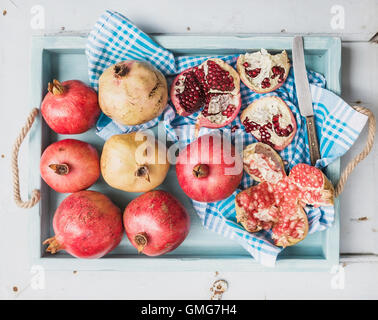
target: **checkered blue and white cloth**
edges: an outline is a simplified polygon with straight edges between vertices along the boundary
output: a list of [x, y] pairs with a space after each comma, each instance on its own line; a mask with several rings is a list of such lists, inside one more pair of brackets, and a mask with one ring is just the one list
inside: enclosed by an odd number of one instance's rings
[[[129, 59], [138, 60], [147, 60], [157, 67], [172, 82], [172, 76], [190, 67], [198, 65], [210, 57], [186, 56], [176, 57], [169, 51], [156, 44], [151, 38], [124, 16], [116, 12], [106, 11], [97, 22], [89, 35], [86, 50], [88, 61], [90, 83], [96, 90], [98, 85], [98, 78], [107, 67], [120, 61]], [[316, 165], [320, 167], [324, 167], [343, 155], [352, 145], [365, 125], [367, 117], [357, 112], [336, 95], [325, 89], [325, 80], [323, 76], [313, 71], [308, 71], [308, 75], [313, 102], [317, 133], [319, 139], [321, 158]], [[236, 241], [241, 245], [260, 263], [267, 266], [273, 266], [279, 253], [282, 249], [274, 245], [269, 232], [263, 231], [253, 234], [248, 233], [236, 222], [234, 201], [237, 190], [233, 195], [222, 201], [210, 204], [193, 201], [193, 205], [206, 228]], [[177, 115], [170, 102], [162, 115], [155, 119], [141, 125], [131, 127], [118, 124], [102, 114], [97, 123], [97, 134], [105, 140], [112, 135], [150, 128], [159, 123], [163, 123], [169, 138], [183, 146], [193, 141], [194, 126], [197, 114], [185, 118]], [[279, 96], [288, 104], [296, 119], [298, 130], [291, 144], [284, 150], [280, 152], [281, 157], [288, 162], [286, 169], [289, 171], [294, 165], [302, 162], [310, 163], [305, 121], [298, 111], [293, 72], [292, 69], [284, 85], [274, 92], [266, 94]], [[310, 227], [309, 233], [321, 231], [332, 225], [335, 213], [333, 207], [309, 208], [306, 208]], [[245, 145], [256, 142], [252, 136], [240, 130], [232, 135], [230, 128], [236, 125], [242, 129], [243, 127], [238, 117], [232, 124], [224, 128], [219, 129], [233, 136], [243, 135]], [[241, 83], [242, 108], [264, 95], [252, 92]], [[253, 181], [248, 175], [244, 174], [240, 188], [244, 189], [252, 185]], [[219, 57], [234, 67], [238, 55], [230, 55]], [[200, 136], [214, 130], [202, 128]]]

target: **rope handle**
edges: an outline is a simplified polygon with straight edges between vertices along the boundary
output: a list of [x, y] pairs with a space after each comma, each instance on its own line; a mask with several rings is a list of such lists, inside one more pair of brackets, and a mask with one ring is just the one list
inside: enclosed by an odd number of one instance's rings
[[344, 170], [341, 175], [338, 183], [335, 190], [335, 196], [338, 197], [342, 192], [349, 176], [355, 168], [359, 162], [363, 160], [370, 152], [373, 146], [376, 128], [376, 122], [374, 114], [368, 109], [364, 107], [358, 106], [352, 106], [355, 110], [367, 116], [368, 116], [368, 134], [367, 141], [364, 148], [361, 153], [356, 156], [352, 161], [350, 161]]
[[22, 129], [14, 144], [13, 148], [12, 157], [12, 165], [13, 187], [13, 194], [14, 200], [17, 206], [27, 209], [27, 208], [31, 208], [37, 204], [40, 200], [40, 191], [35, 188], [32, 192], [31, 198], [27, 201], [22, 201], [20, 194], [19, 173], [18, 160], [19, 150], [21, 145], [32, 126], [35, 119], [39, 112], [38, 108], [33, 108], [27, 119], [26, 123]]

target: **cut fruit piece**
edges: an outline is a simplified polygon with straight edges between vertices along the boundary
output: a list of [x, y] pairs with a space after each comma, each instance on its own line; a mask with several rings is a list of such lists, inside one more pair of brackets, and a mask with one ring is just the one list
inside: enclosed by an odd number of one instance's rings
[[272, 237], [275, 243], [275, 245], [283, 247], [291, 246], [303, 240], [307, 236], [309, 227], [308, 222], [307, 216], [303, 208], [297, 205], [298, 206], [288, 206], [281, 209], [279, 222], [273, 227], [272, 232]]
[[251, 144], [244, 148], [243, 155], [243, 162], [245, 171], [256, 181], [260, 182], [267, 181], [272, 183], [276, 183], [282, 179], [286, 175], [284, 165], [281, 158], [273, 148], [266, 144], [260, 142]]
[[[239, 193], [235, 199], [236, 215], [237, 219], [248, 232], [256, 232], [263, 229], [267, 230], [272, 229], [272, 235], [275, 245], [284, 247], [293, 245], [304, 239], [308, 232], [308, 223], [307, 216], [303, 208], [306, 204], [317, 206], [329, 206], [334, 204], [334, 190], [331, 183], [319, 169], [306, 164], [297, 164], [292, 170], [288, 176], [284, 175], [282, 179], [277, 182], [275, 180], [265, 181], [255, 186], [253, 186]], [[256, 145], [249, 148], [256, 149]]]
[[247, 132], [251, 133], [258, 141], [268, 144], [276, 150], [282, 150], [290, 144], [296, 134], [297, 128], [296, 122], [293, 114], [288, 106], [281, 98], [274, 96], [264, 97], [254, 101], [243, 111], [240, 118]]
[[289, 177], [297, 186], [301, 191], [301, 200], [307, 204], [315, 206], [325, 206], [334, 204], [334, 188], [332, 184], [328, 179], [323, 173], [322, 171], [315, 167], [302, 163], [293, 167], [289, 175]]
[[263, 229], [268, 230], [272, 229], [272, 235], [275, 245], [285, 247], [295, 244], [302, 240], [306, 237], [308, 230], [308, 222], [306, 213], [298, 202], [298, 196], [300, 193], [293, 183], [286, 177], [277, 184], [271, 184], [267, 182], [263, 182], [255, 186], [248, 188], [237, 195], [235, 200], [236, 214], [237, 219], [248, 232], [257, 232]]
[[250, 53], [240, 55], [237, 61], [237, 70], [243, 83], [254, 92], [259, 93], [267, 93], [275, 90], [282, 86], [288, 75], [290, 68], [290, 62], [285, 50], [280, 53], [273, 55], [269, 54], [265, 49], [261, 49], [261, 51]]
[[188, 116], [198, 111], [202, 110], [198, 118], [197, 126], [201, 127], [216, 128], [224, 127], [233, 121], [239, 113], [241, 105], [240, 86], [240, 79], [238, 73], [229, 65], [220, 59], [215, 58], [207, 60], [200, 65], [196, 67], [188, 69], [181, 73], [174, 79], [171, 89], [171, 99], [175, 107], [178, 114], [182, 116]]
[[253, 186], [241, 192], [237, 195], [235, 200], [236, 214], [237, 221], [241, 223], [248, 232], [256, 232], [263, 229], [267, 230], [271, 229], [278, 220], [279, 216], [279, 210], [275, 205], [275, 199], [272, 188], [266, 181], [255, 186]]

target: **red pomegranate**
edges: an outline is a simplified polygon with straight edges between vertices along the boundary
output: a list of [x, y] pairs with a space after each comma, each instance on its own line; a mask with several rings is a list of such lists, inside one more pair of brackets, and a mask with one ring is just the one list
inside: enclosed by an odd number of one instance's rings
[[288, 106], [281, 98], [274, 96], [270, 96], [257, 99], [245, 109], [243, 111], [240, 117], [246, 131], [252, 134], [257, 140], [269, 145], [277, 150], [283, 150], [290, 144], [296, 134], [297, 128], [296, 122], [293, 114]]
[[171, 99], [178, 113], [183, 116], [187, 116], [202, 109], [198, 119], [197, 125], [200, 127], [217, 128], [225, 126], [232, 122], [238, 114], [241, 106], [240, 85], [240, 79], [238, 73], [229, 65], [220, 59], [209, 59], [197, 67], [188, 69], [178, 75], [172, 83], [171, 92]]
[[271, 183], [275, 183], [282, 179], [285, 175], [286, 176], [284, 164], [281, 158], [275, 150], [268, 145], [260, 142], [256, 143], [253, 143], [245, 147], [243, 151], [243, 159], [244, 169], [254, 180], [259, 182], [266, 181], [270, 181]]
[[150, 256], [158, 256], [169, 252], [177, 248], [184, 240], [188, 234], [190, 226], [190, 219], [188, 213], [179, 201], [167, 192], [159, 190], [154, 190], [146, 193], [138, 197], [130, 202], [124, 211], [123, 220], [127, 236], [133, 245], [138, 251]]
[[66, 139], [54, 143], [47, 147], [43, 153], [40, 162], [40, 170], [43, 180], [53, 189], [58, 192], [65, 193], [71, 193], [86, 189], [96, 182], [100, 175], [100, 169], [99, 156], [96, 149], [88, 143], [73, 139]]
[[95, 123], [100, 113], [100, 109], [98, 103], [97, 92], [79, 80], [71, 80], [60, 83], [59, 81], [54, 79], [53, 82], [48, 84], [48, 92], [42, 101], [41, 112], [43, 117], [50, 128], [57, 133], [62, 134], [80, 134], [90, 129]]
[[103, 256], [115, 248], [120, 242], [123, 236], [122, 215], [120, 209], [107, 197], [99, 192], [91, 191], [82, 191], [72, 194], [63, 200], [56, 211], [53, 220], [53, 225], [55, 236], [42, 242], [50, 246], [45, 250], [54, 254], [60, 250], [65, 250], [70, 254], [78, 258], [86, 258], [90, 259], [99, 258]]
[[219, 135], [205, 135], [200, 137], [181, 151], [177, 160], [176, 168], [176, 172], [179, 184], [183, 190], [191, 199], [202, 202], [215, 202], [229, 197], [236, 189], [241, 181], [243, 173], [243, 167], [242, 160], [239, 154], [235, 152], [235, 147], [226, 138]]
[[261, 49], [261, 51], [250, 53], [240, 55], [237, 61], [237, 69], [241, 79], [244, 84], [253, 91], [257, 93], [265, 93], [273, 91], [283, 85], [289, 73], [290, 67], [290, 62], [285, 50], [280, 53], [271, 56], [265, 49]]

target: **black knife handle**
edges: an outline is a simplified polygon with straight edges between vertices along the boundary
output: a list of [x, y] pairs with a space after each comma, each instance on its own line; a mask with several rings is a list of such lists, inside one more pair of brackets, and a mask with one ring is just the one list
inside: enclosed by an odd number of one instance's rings
[[307, 132], [310, 152], [311, 164], [314, 165], [319, 158], [320, 160], [320, 154], [318, 141], [316, 133], [314, 116], [313, 115], [311, 116], [307, 116], [306, 119]]

